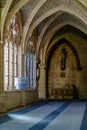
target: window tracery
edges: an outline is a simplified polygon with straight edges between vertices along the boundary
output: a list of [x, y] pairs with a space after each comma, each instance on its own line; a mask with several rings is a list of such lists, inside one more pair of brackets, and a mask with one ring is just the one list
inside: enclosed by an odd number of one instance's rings
[[18, 77], [18, 58], [20, 54], [18, 53], [20, 53], [19, 49], [20, 43], [20, 41], [18, 40], [20, 36], [19, 33], [18, 23], [17, 22], [16, 15], [9, 21], [9, 25], [7, 27], [7, 31], [5, 39], [4, 54], [4, 76], [5, 90], [7, 90], [16, 89], [15, 82], [15, 78]]
[[36, 87], [36, 54], [34, 48], [34, 42], [33, 44], [34, 40], [33, 38], [30, 34], [29, 41], [29, 43], [27, 47], [27, 52], [25, 57], [26, 59], [26, 67], [25, 65], [26, 70], [25, 68], [26, 71], [27, 85], [28, 88], [33, 89]]

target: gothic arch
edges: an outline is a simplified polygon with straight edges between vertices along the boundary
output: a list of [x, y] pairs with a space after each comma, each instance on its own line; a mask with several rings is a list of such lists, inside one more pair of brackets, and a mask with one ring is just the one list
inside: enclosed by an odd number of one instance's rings
[[42, 15], [40, 16], [38, 16], [38, 19], [37, 16], [36, 14], [36, 17], [37, 19], [35, 19], [34, 18], [31, 24], [29, 29], [28, 27], [26, 34], [25, 35], [25, 39], [24, 37], [25, 41], [25, 47], [26, 45], [30, 34], [32, 34], [35, 29], [35, 27], [36, 29], [38, 25], [47, 18], [51, 16], [57, 14], [55, 13], [60, 13], [61, 11], [64, 12], [68, 13], [75, 17], [80, 21], [84, 23], [86, 26], [87, 20], [86, 22], [85, 16], [83, 19], [83, 15], [86, 16], [84, 14], [78, 11], [73, 8], [71, 8], [71, 9], [67, 7], [64, 5], [63, 6], [53, 7], [55, 8], [45, 11], [44, 10], [44, 14], [42, 10]]
[[[77, 27], [73, 25], [75, 24], [67, 23], [66, 22], [61, 25], [62, 26], [57, 27], [57, 26], [51, 29], [49, 33], [47, 34], [46, 35], [45, 41], [43, 38], [43, 42], [42, 46], [44, 43], [44, 56], [46, 54], [48, 50], [51, 46], [52, 45], [53, 47], [53, 41], [55, 45], [55, 41], [54, 38], [56, 34], [57, 36], [56, 35], [57, 39], [56, 42], [59, 41], [60, 37], [63, 37], [63, 35], [69, 32], [78, 36], [80, 36], [78, 37], [86, 40], [87, 40], [86, 34], [82, 32], [82, 30], [78, 28], [75, 28]], [[39, 49], [40, 51], [41, 47], [41, 45]]]
[[65, 38], [60, 39], [52, 48], [51, 47], [47, 55], [46, 60], [46, 66], [49, 66], [50, 62], [50, 60], [52, 56], [53, 55], [55, 50], [57, 49], [55, 48], [61, 47], [59, 46], [65, 43], [68, 47], [69, 47], [73, 54], [74, 55], [76, 64], [77, 70], [80, 70], [78, 71], [82, 70], [82, 69], [79, 56], [77, 51], [73, 45]]

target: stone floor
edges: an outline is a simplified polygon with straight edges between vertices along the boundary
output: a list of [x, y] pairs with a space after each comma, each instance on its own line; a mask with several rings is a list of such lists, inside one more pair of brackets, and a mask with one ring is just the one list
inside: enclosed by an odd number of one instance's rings
[[0, 130], [87, 130], [87, 102], [85, 101], [52, 101], [48, 101], [46, 102], [42, 102], [32, 105], [26, 107], [21, 109], [14, 112], [10, 112], [6, 115], [2, 116], [0, 116]]

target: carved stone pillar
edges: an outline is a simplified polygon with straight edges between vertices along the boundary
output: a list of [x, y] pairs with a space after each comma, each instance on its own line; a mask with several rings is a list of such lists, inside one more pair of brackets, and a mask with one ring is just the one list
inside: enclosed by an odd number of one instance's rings
[[4, 87], [4, 46], [2, 41], [0, 39], [0, 112], [5, 112], [6, 110], [6, 104], [5, 100]]
[[21, 66], [22, 64], [21, 69], [21, 76], [24, 77], [24, 53], [22, 53], [21, 62]]
[[45, 99], [46, 97], [46, 66], [44, 64], [40, 66], [40, 77], [39, 81], [38, 94], [39, 98], [41, 98]]

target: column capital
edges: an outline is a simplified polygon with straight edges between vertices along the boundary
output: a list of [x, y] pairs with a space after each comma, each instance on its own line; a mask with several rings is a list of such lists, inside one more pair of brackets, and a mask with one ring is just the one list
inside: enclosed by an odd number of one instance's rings
[[40, 67], [40, 69], [46, 69], [46, 65], [45, 64], [41, 64]]

